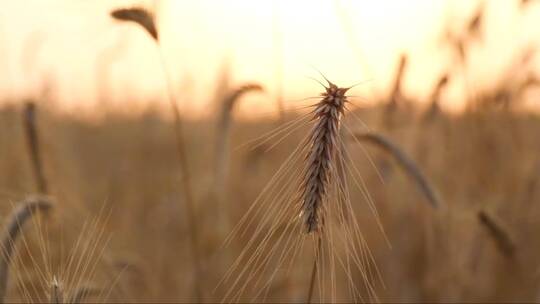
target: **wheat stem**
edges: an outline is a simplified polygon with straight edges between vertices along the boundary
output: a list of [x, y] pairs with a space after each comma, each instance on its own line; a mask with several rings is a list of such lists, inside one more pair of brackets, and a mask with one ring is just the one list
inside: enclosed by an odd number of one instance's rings
[[30, 156], [33, 168], [35, 182], [37, 186], [38, 192], [41, 194], [48, 194], [48, 185], [45, 177], [43, 171], [43, 165], [41, 157], [40, 150], [37, 128], [36, 123], [36, 105], [32, 102], [27, 102], [24, 109], [23, 117], [24, 127], [26, 135], [27, 143]]
[[308, 292], [306, 300], [306, 303], [312, 303], [312, 301], [317, 274], [319, 266], [320, 261], [320, 257], [322, 253], [322, 238], [320, 233], [317, 237], [315, 247], [316, 245], [316, 250], [312, 268], [309, 286]]
[[59, 304], [64, 303], [64, 292], [63, 288], [57, 278], [54, 276], [52, 281], [51, 284], [51, 288], [50, 292], [49, 303], [55, 304]]
[[0, 246], [1, 246], [0, 263], [0, 303], [3, 303], [5, 298], [8, 278], [9, 265], [12, 259], [15, 248], [15, 243], [25, 222], [37, 211], [47, 211], [53, 206], [49, 201], [43, 198], [30, 198], [21, 203], [21, 206], [18, 207], [9, 218], [9, 221], [2, 236]]
[[194, 289], [196, 297], [199, 303], [203, 300], [203, 296], [201, 286], [201, 268], [200, 255], [198, 245], [198, 230], [196, 226], [198, 222], [191, 187], [191, 176], [188, 164], [183, 131], [183, 126], [175, 95], [172, 88], [172, 80], [161, 48], [159, 44], [156, 44], [158, 49], [161, 64], [163, 69], [167, 87], [168, 97], [174, 116], [174, 126], [176, 139], [178, 158], [181, 168], [183, 172], [181, 181], [186, 205], [187, 218], [191, 247], [190, 245], [192, 258], [194, 262], [195, 274], [194, 280], [195, 284]]

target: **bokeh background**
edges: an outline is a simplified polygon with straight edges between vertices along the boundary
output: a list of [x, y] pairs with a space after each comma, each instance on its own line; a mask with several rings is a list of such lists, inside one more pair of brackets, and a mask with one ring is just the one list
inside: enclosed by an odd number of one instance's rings
[[[241, 240], [222, 248], [223, 241], [310, 127], [297, 129], [270, 151], [265, 150], [282, 137], [251, 148], [246, 143], [297, 118], [322, 90], [316, 79], [323, 81], [322, 74], [341, 87], [361, 83], [350, 90], [355, 113], [370, 129], [394, 142], [418, 167], [445, 204], [433, 209], [411, 179], [391, 156], [374, 146], [345, 142], [375, 202], [392, 248], [388, 247], [371, 214], [366, 212], [360, 188], [351, 190], [352, 201], [359, 202], [356, 213], [384, 283], [374, 285], [381, 302], [481, 302], [538, 301], [540, 297], [540, 230], [539, 85], [540, 2], [535, 0], [451, 1], [410, 0], [358, 1], [347, 0], [291, 1], [160, 1], [2, 0], [0, 17], [0, 224], [8, 223], [10, 211], [27, 196], [38, 193], [33, 158], [36, 152], [28, 135], [28, 107], [32, 104], [40, 161], [55, 210], [26, 226], [10, 269], [7, 299], [11, 301], [44, 301], [49, 297], [52, 278], [60, 279], [69, 295], [82, 286], [92, 288], [88, 301], [197, 301], [193, 286], [202, 287], [203, 301], [222, 301], [230, 286], [218, 283], [234, 259], [245, 247]], [[177, 161], [174, 124], [158, 49], [149, 35], [134, 23], [114, 21], [109, 11], [122, 7], [143, 7], [154, 14], [160, 35], [160, 45], [184, 124], [184, 133], [195, 208], [189, 211], [181, 189], [182, 171]], [[294, 265], [290, 276], [276, 276], [265, 301], [304, 302], [309, 277], [311, 252], [305, 260]], [[337, 277], [339, 300], [350, 301], [344, 277]], [[231, 104], [229, 100], [248, 84], [263, 88], [251, 89]], [[366, 129], [355, 117], [344, 120], [354, 130]], [[354, 281], [362, 291], [362, 277], [357, 274]], [[249, 287], [242, 301], [253, 300]], [[201, 267], [195, 267], [193, 245]], [[330, 300], [318, 294], [316, 301]]]

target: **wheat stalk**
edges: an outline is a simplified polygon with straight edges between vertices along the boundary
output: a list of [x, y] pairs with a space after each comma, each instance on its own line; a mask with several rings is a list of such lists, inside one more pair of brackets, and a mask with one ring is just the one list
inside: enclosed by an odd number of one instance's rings
[[10, 217], [8, 223], [2, 236], [0, 246], [2, 251], [0, 255], [0, 303], [3, 303], [6, 294], [7, 282], [9, 277], [8, 272], [10, 263], [12, 259], [15, 248], [15, 243], [25, 222], [37, 211], [45, 212], [51, 208], [52, 204], [47, 199], [40, 197], [33, 198], [29, 198], [22, 202], [20, 206], [16, 209]]
[[480, 222], [487, 230], [497, 245], [497, 246], [503, 255], [509, 258], [513, 257], [515, 252], [516, 246], [515, 242], [508, 230], [499, 218], [489, 212], [485, 210], [480, 210], [477, 215]]
[[175, 95], [172, 88], [172, 81], [158, 38], [158, 31], [153, 14], [142, 8], [132, 8], [128, 9], [117, 9], [110, 13], [112, 17], [122, 21], [131, 21], [136, 23], [143, 27], [154, 39], [157, 48], [165, 79], [168, 97], [174, 116], [174, 127], [176, 138], [176, 143], [179, 163], [183, 172], [181, 183], [186, 205], [188, 227], [191, 245], [190, 247], [192, 258], [194, 262], [195, 287], [194, 289], [198, 302], [203, 300], [201, 275], [202, 271], [198, 246], [198, 234], [196, 225], [198, 222], [192, 195], [190, 176], [183, 132], [183, 126]]
[[48, 184], [43, 172], [43, 165], [40, 152], [40, 148], [37, 129], [36, 124], [36, 105], [32, 102], [27, 102], [24, 108], [23, 117], [24, 127], [26, 135], [27, 143], [32, 164], [33, 167], [34, 177], [38, 190], [39, 194], [48, 194]]
[[407, 156], [398, 146], [390, 141], [390, 140], [379, 134], [371, 132], [363, 132], [359, 133], [355, 133], [353, 136], [356, 140], [370, 143], [384, 150], [389, 153], [395, 158], [405, 171], [416, 183], [419, 189], [424, 195], [431, 205], [432, 207], [436, 208], [442, 205], [441, 199], [429, 181], [422, 173], [414, 161]]

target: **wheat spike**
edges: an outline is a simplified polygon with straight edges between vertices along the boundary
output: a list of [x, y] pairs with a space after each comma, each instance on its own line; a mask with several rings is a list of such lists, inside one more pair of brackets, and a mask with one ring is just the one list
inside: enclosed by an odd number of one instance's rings
[[158, 31], [155, 23], [155, 19], [153, 14], [145, 9], [143, 8], [136, 7], [132, 8], [125, 8], [117, 9], [111, 12], [112, 17], [118, 20], [135, 22], [141, 26], [150, 34], [152, 38], [158, 41], [159, 39]]
[[6, 292], [8, 277], [9, 265], [13, 257], [13, 253], [15, 249], [15, 243], [19, 235], [24, 224], [36, 211], [40, 211], [44, 212], [50, 209], [52, 205], [47, 199], [40, 197], [30, 198], [21, 203], [21, 206], [18, 207], [9, 218], [9, 221], [2, 236], [0, 246], [1, 246], [0, 263], [0, 303], [3, 303]]
[[336, 166], [336, 152], [339, 148], [339, 136], [341, 119], [344, 112], [344, 107], [347, 100], [345, 94], [349, 88], [339, 88], [334, 84], [328, 81], [329, 85], [322, 95], [322, 99], [316, 106], [314, 112], [314, 117], [315, 123], [308, 138], [309, 152], [306, 159], [306, 170], [302, 180], [301, 188], [302, 207], [306, 228], [308, 233], [318, 230], [321, 221], [320, 212], [320, 206], [327, 194], [330, 181], [330, 172], [332, 167]]
[[404, 169], [407, 174], [415, 181], [418, 187], [428, 200], [432, 207], [436, 208], [442, 205], [441, 200], [434, 188], [426, 177], [422, 173], [413, 160], [408, 157], [398, 146], [390, 141], [390, 140], [379, 134], [371, 132], [361, 132], [353, 135], [356, 140], [363, 141], [373, 144], [381, 148], [392, 155]]
[[502, 221], [489, 212], [485, 210], [480, 210], [477, 215], [480, 222], [488, 231], [490, 235], [494, 240], [496, 242], [497, 246], [504, 256], [511, 258], [514, 256], [516, 245], [507, 228], [503, 225]]
[[231, 123], [231, 117], [233, 109], [236, 103], [240, 98], [240, 97], [249, 92], [256, 92], [263, 91], [262, 86], [252, 83], [241, 86], [233, 91], [225, 97], [222, 103], [222, 107], [219, 120], [217, 124], [216, 135], [215, 166], [215, 188], [219, 193], [219, 189], [222, 189], [226, 174], [228, 157], [228, 149], [229, 135]]

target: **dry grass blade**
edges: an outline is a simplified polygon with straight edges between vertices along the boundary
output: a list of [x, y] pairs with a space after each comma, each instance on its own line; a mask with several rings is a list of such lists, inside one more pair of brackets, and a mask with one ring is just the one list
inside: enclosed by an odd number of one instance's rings
[[508, 258], [512, 258], [515, 253], [516, 245], [508, 230], [508, 228], [504, 226], [501, 220], [496, 217], [485, 210], [480, 210], [477, 215], [480, 222], [487, 230], [492, 238], [493, 238], [502, 254]]
[[112, 17], [118, 20], [135, 22], [141, 26], [157, 41], [159, 40], [158, 31], [155, 23], [155, 19], [152, 13], [151, 13], [145, 9], [136, 7], [134, 8], [125, 8], [117, 9], [111, 12]]
[[32, 102], [27, 102], [25, 106], [23, 115], [24, 127], [26, 135], [28, 147], [31, 159], [34, 172], [34, 176], [36, 184], [37, 184], [38, 192], [42, 194], [48, 194], [48, 185], [43, 172], [43, 166], [40, 151], [40, 149], [36, 124], [36, 105]]
[[32, 198], [25, 201], [14, 211], [10, 218], [2, 237], [0, 246], [2, 251], [0, 255], [0, 304], [4, 301], [7, 286], [9, 265], [13, 257], [13, 253], [15, 249], [15, 243], [25, 222], [37, 211], [47, 211], [53, 206], [47, 199], [37, 197], [39, 198]]
[[390, 140], [379, 134], [371, 132], [363, 132], [361, 133], [357, 133], [353, 135], [355, 139], [373, 144], [381, 148], [391, 154], [405, 170], [405, 171], [416, 183], [431, 205], [436, 208], [442, 205], [441, 200], [433, 187], [422, 173], [413, 160], [408, 157], [398, 146], [390, 141]]

